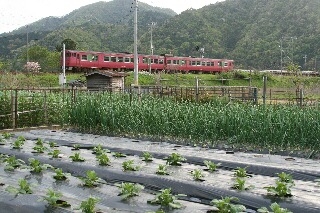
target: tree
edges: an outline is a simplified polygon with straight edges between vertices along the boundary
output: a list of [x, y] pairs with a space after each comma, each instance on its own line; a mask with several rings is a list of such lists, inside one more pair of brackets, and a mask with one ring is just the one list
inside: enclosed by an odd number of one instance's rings
[[77, 46], [76, 42], [69, 38], [65, 39], [61, 42], [61, 44], [56, 46], [56, 50], [59, 52], [61, 52], [63, 48], [63, 44], [65, 44], [65, 47], [66, 49], [75, 50]]

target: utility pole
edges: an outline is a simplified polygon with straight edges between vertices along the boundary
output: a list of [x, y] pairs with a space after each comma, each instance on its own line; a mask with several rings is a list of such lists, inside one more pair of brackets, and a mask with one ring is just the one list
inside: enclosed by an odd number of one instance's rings
[[138, 0], [134, 0], [134, 85], [138, 86], [138, 59], [137, 42], [138, 24], [137, 18], [138, 12]]
[[[154, 51], [153, 43], [152, 30], [153, 28], [152, 27], [157, 24], [155, 22], [151, 22], [150, 26], [150, 30], [151, 38], [150, 42], [151, 56], [153, 56], [153, 49]], [[151, 64], [151, 58], [149, 58], [149, 72], [150, 74], [152, 69]]]
[[28, 32], [29, 34], [28, 26], [27, 24], [27, 64], [29, 61], [29, 52], [28, 54], [29, 46], [29, 39]]
[[305, 53], [305, 56], [303, 58], [305, 59], [304, 68], [305, 72], [307, 69], [306, 70], [307, 60], [307, 55]]

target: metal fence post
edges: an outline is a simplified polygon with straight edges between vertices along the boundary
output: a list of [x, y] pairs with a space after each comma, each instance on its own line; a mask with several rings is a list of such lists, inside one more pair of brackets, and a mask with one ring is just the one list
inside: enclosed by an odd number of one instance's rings
[[267, 86], [267, 76], [263, 76], [263, 103], [264, 107], [266, 104], [266, 100]]
[[196, 89], [195, 93], [196, 97], [196, 101], [198, 104], [199, 98], [199, 81], [198, 77], [194, 78], [196, 79], [196, 88], [194, 89]]
[[304, 99], [303, 95], [304, 97], [303, 89], [300, 89], [300, 96], [299, 94], [300, 98], [299, 96], [300, 100], [300, 107], [304, 106], [303, 105], [303, 97]]

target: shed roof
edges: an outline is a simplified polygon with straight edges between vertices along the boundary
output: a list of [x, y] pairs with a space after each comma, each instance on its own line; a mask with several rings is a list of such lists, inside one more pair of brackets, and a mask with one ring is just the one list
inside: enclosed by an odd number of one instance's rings
[[92, 72], [91, 72], [85, 75], [85, 77], [86, 77], [90, 76], [94, 74], [98, 74], [108, 77], [124, 77], [128, 76], [128, 74], [120, 72], [118, 72], [111, 70], [97, 70]]

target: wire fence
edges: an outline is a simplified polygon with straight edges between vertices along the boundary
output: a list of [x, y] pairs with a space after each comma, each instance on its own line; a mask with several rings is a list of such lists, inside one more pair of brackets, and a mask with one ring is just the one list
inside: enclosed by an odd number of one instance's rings
[[[83, 94], [88, 95], [94, 95], [104, 93], [110, 93], [115, 91], [107, 88], [102, 88], [97, 91], [90, 91], [85, 88], [79, 88], [73, 87], [68, 89], [52, 88], [13, 89], [0, 89], [0, 129], [17, 128], [59, 124], [62, 125], [68, 123], [68, 111], [77, 102], [77, 98]], [[170, 98], [175, 101], [179, 101], [186, 100], [199, 103], [210, 101], [217, 98], [225, 100], [228, 102], [246, 102], [254, 104], [283, 104], [305, 106], [315, 105], [318, 106], [319, 100], [316, 95], [318, 90], [311, 91], [300, 89], [270, 89], [264, 88], [261, 90], [255, 87], [245, 86], [200, 86], [196, 85], [191, 87], [169, 86], [146, 86], [132, 87], [115, 90], [118, 92], [130, 97], [131, 102], [135, 98], [141, 99], [145, 96], [152, 96], [160, 98]]]

